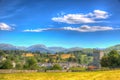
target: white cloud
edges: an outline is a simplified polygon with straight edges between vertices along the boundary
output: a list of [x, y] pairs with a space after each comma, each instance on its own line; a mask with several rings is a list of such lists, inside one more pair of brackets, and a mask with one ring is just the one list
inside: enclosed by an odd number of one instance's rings
[[0, 23], [0, 30], [5, 30], [9, 31], [13, 29], [12, 27], [4, 23]]
[[116, 30], [117, 29], [107, 26], [93, 26], [83, 25], [80, 27], [75, 27], [77, 28], [71, 27], [64, 27], [61, 29], [65, 30], [69, 30], [83, 32], [89, 32], [102, 31], [112, 30]]
[[96, 19], [105, 19], [109, 17], [108, 12], [99, 10], [94, 10], [93, 16], [94, 15]]
[[99, 10], [95, 10], [91, 13], [85, 14], [68, 14], [61, 17], [62, 16], [58, 17], [53, 17], [52, 20], [56, 22], [61, 22], [71, 24], [76, 24], [87, 23], [91, 23], [102, 22], [98, 19], [106, 19], [110, 16], [109, 15], [106, 11]]
[[74, 24], [87, 23], [94, 23], [95, 22], [94, 19], [88, 18], [84, 16], [86, 15], [78, 14], [66, 14], [68, 15], [64, 15], [64, 17], [56, 17], [52, 18], [53, 21], [66, 23], [70, 24]]
[[24, 32], [40, 32], [52, 29], [50, 28], [46, 28], [42, 29], [28, 29], [22, 31]]
[[22, 32], [40, 32], [52, 30], [67, 30], [72, 31], [85, 32], [91, 32], [102, 31], [115, 30], [120, 30], [120, 28], [115, 28], [108, 26], [91, 26], [87, 25], [83, 25], [79, 27], [69, 27], [55, 28], [51, 28], [37, 29], [27, 29]]

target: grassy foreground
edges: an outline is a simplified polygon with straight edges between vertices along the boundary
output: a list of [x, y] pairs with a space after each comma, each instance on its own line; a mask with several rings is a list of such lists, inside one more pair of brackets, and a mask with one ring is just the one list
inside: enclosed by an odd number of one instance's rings
[[120, 70], [115, 70], [111, 71], [103, 71], [89, 72], [65, 72], [61, 73], [63, 72], [59, 73], [60, 72], [56, 73], [52, 73], [48, 72], [46, 73], [42, 72], [38, 73], [19, 73], [5, 74], [0, 74], [0, 80], [120, 80]]

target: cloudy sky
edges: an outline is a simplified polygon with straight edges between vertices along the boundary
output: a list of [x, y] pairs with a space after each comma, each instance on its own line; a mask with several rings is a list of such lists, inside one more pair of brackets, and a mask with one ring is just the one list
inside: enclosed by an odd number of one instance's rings
[[29, 46], [35, 44], [43, 44], [47, 46], [59, 46], [68, 48], [70, 47], [74, 47], [95, 48], [103, 48], [114, 45], [119, 44], [120, 44], [120, 8], [119, 10], [120, 4], [120, 0], [0, 0], [0, 43], [8, 43], [19, 46]]

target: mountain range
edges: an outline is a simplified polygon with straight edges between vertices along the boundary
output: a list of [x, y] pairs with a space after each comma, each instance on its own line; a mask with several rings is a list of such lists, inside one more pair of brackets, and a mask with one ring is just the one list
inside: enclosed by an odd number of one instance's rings
[[[50, 53], [63, 52], [77, 51], [81, 50], [86, 51], [88, 51], [89, 49], [89, 51], [93, 49], [91, 48], [86, 48], [76, 47], [70, 48], [56, 47], [48, 47], [42, 44], [38, 44], [27, 47], [21, 46], [16, 46], [9, 44], [1, 43], [0, 46], [0, 50], [19, 50], [32, 51], [33, 52], [38, 51], [44, 53], [49, 52]], [[114, 45], [116, 46], [112, 46], [105, 49], [106, 50], [110, 50], [115, 49], [116, 50], [120, 50], [120, 45]]]
[[68, 48], [58, 47], [48, 47], [42, 44], [38, 44], [27, 47], [21, 46], [16, 46], [9, 44], [1, 43], [0, 46], [0, 50], [20, 50], [31, 51], [36, 52], [34, 51], [39, 51], [43, 53], [49, 52], [50, 53], [63, 52], [67, 52], [72, 51], [81, 50], [82, 48], [77, 47], [66, 49]]

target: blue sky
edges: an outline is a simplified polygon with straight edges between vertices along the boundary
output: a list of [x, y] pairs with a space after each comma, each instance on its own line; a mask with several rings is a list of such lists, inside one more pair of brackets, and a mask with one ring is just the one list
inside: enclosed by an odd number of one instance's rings
[[119, 11], [120, 4], [120, 0], [0, 0], [0, 43], [7, 43], [12, 44], [18, 46], [28, 46], [36, 44], [43, 44], [47, 46], [57, 46], [69, 48], [72, 47], [96, 48], [103, 48], [118, 44], [120, 44], [120, 36], [119, 38], [120, 30], [120, 9]]

